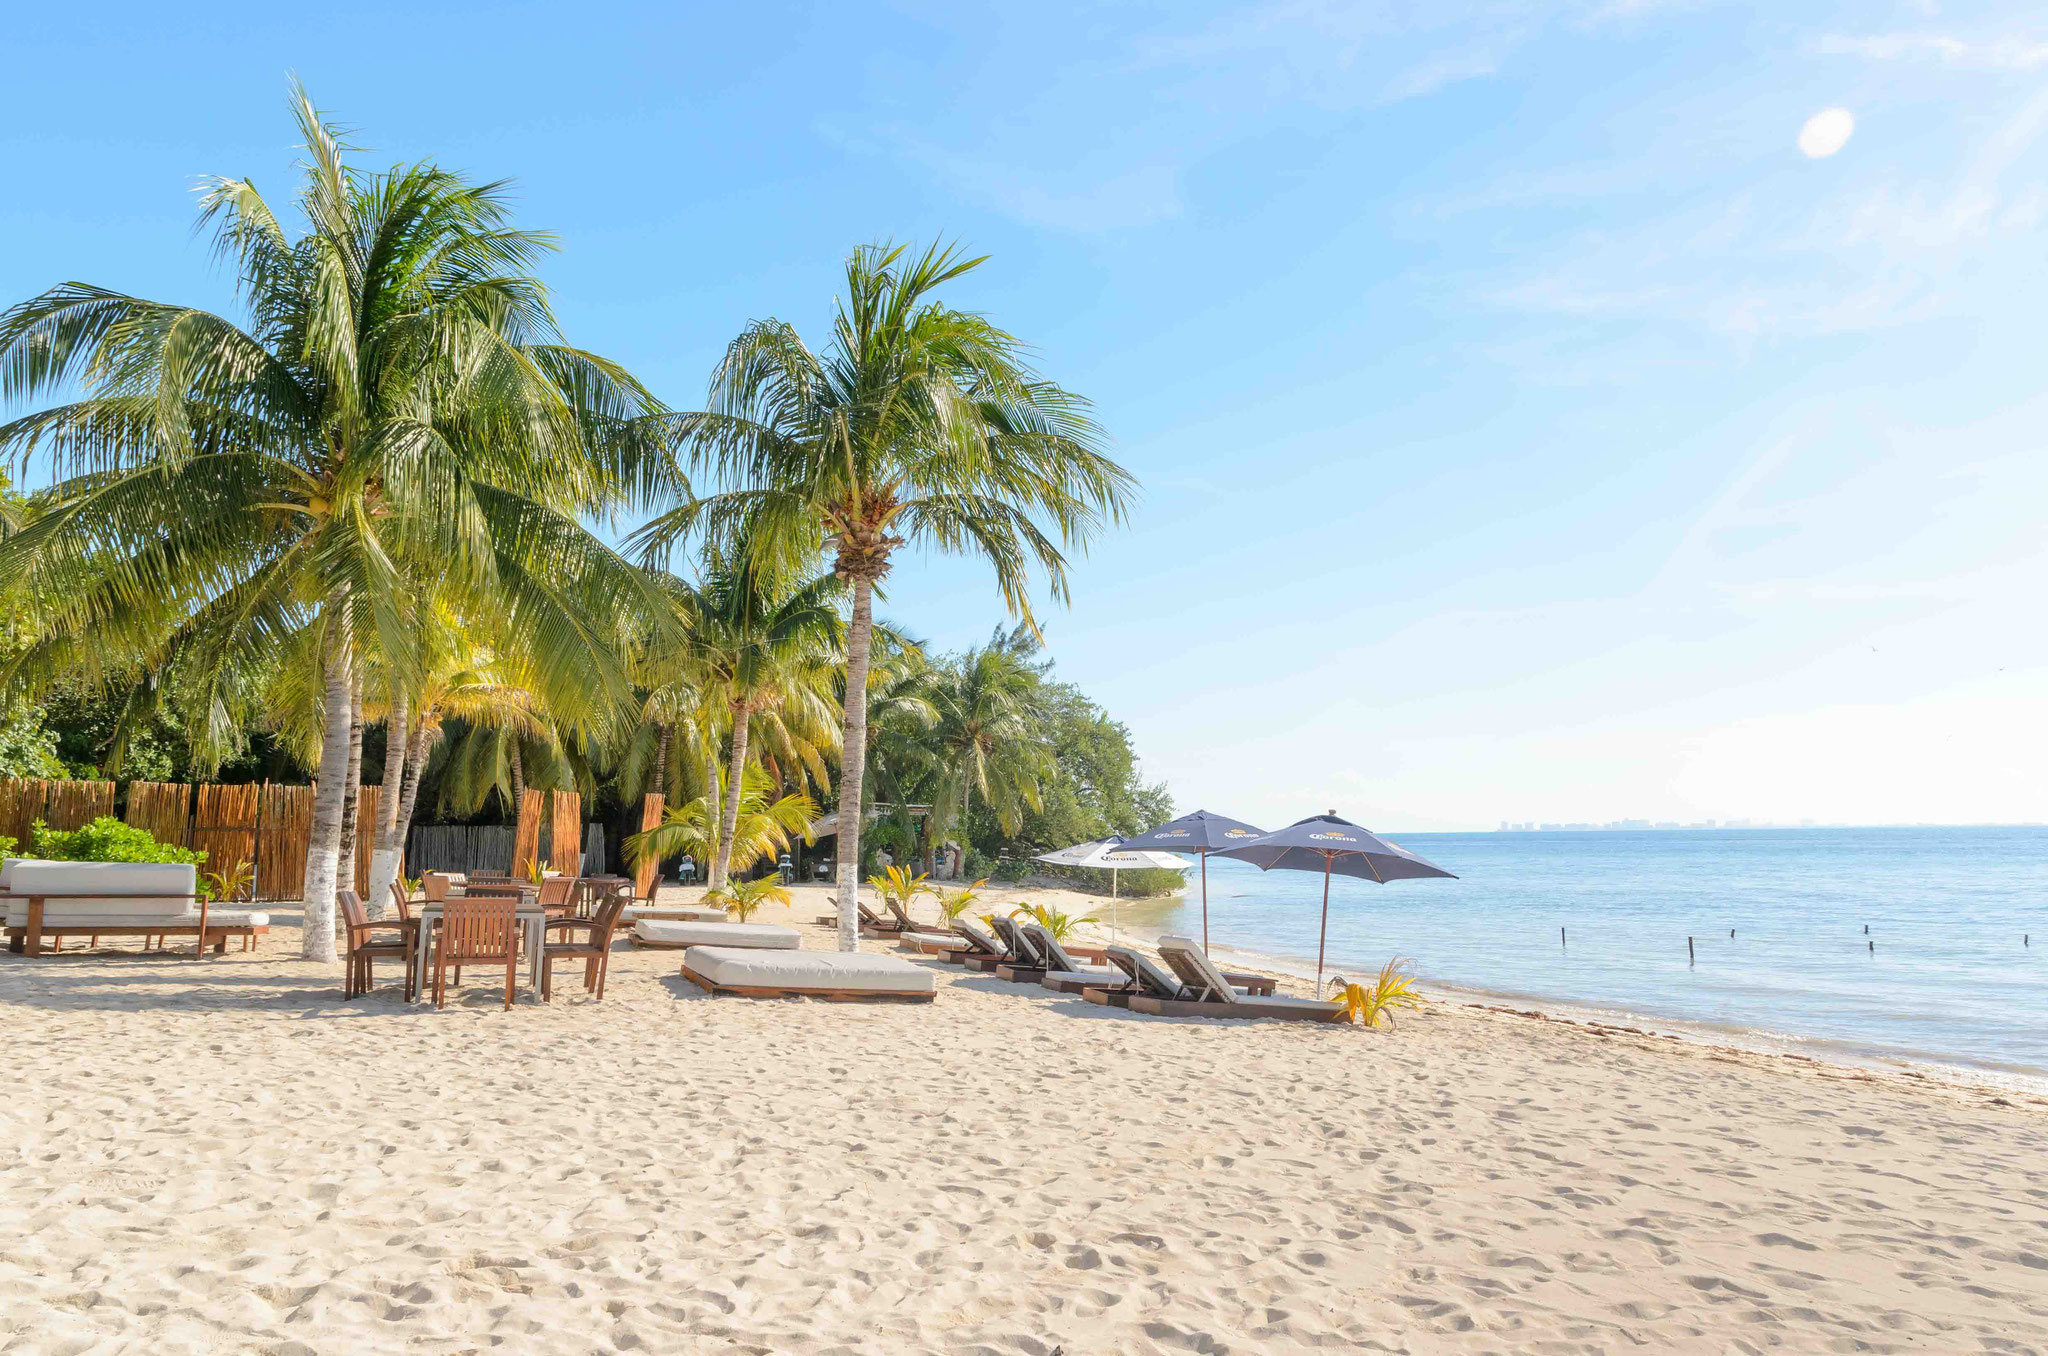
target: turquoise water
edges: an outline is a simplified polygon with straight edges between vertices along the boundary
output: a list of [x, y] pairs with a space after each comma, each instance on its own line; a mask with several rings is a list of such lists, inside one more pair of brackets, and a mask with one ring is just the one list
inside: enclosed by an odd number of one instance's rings
[[[2048, 1075], [2048, 828], [1911, 828], [1400, 835], [1398, 841], [1461, 877], [1380, 885], [1337, 877], [1331, 886], [1328, 968], [1355, 976], [1397, 955], [1411, 958], [1418, 976], [1441, 984], [1837, 1044], [1859, 1052]], [[1314, 966], [1322, 877], [1212, 860], [1209, 870], [1210, 935], [1215, 945]], [[1200, 934], [1199, 898], [1193, 872], [1185, 899], [1123, 908], [1125, 925]]]

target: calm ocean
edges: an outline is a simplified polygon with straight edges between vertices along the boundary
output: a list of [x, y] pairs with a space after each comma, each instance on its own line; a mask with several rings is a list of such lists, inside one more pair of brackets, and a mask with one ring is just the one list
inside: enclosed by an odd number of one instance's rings
[[[1776, 1042], [1821, 1043], [1845, 1053], [1921, 1060], [2036, 1076], [2048, 1075], [2048, 828], [1906, 828], [1399, 835], [1399, 842], [1461, 877], [1377, 885], [1338, 876], [1330, 888], [1329, 967], [1355, 976], [1397, 955], [1410, 958], [1420, 978], [1465, 989], [1766, 1034]], [[1314, 968], [1321, 876], [1212, 860], [1209, 870], [1210, 933], [1215, 946]], [[1143, 931], [1200, 931], [1197, 877], [1184, 899], [1121, 906], [1122, 923]], [[1687, 936], [1693, 937], [1698, 961], [1688, 964]]]

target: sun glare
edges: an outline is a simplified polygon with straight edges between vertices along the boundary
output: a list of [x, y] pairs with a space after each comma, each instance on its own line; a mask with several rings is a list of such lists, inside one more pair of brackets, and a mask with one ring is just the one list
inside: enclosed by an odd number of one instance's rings
[[1855, 126], [1854, 116], [1844, 108], [1829, 108], [1815, 114], [1807, 120], [1800, 131], [1797, 141], [1799, 148], [1807, 157], [1817, 159], [1832, 156], [1842, 149], [1852, 136]]

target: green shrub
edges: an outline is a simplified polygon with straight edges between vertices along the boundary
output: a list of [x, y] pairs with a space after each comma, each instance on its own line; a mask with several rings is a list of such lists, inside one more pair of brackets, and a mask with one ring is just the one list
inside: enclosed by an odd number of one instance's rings
[[970, 845], [963, 849], [961, 872], [964, 877], [971, 880], [985, 878], [991, 875], [995, 861], [979, 848]]
[[[35, 824], [31, 840], [31, 856], [48, 860], [65, 861], [162, 863], [202, 865], [207, 853], [158, 842], [145, 830], [127, 824], [112, 816], [101, 816], [86, 825], [71, 831], [52, 830], [40, 819]], [[213, 898], [213, 886], [203, 879], [197, 883], [201, 893]]]
[[995, 863], [990, 873], [993, 879], [1002, 883], [1019, 883], [1030, 879], [1038, 874], [1039, 864], [1028, 859], [1000, 858]]

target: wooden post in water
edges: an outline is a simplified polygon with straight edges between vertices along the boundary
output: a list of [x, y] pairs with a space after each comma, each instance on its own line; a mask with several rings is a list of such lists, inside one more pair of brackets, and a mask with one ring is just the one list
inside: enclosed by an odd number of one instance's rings
[[1561, 950], [1566, 949], [1566, 930], [1562, 925], [1560, 928], [1560, 942]]
[[1688, 949], [1689, 965], [1696, 965], [1696, 957], [1694, 945], [1694, 940], [1692, 936], [1688, 936]]

